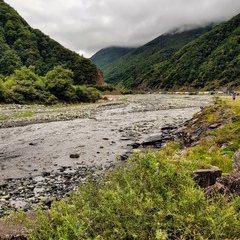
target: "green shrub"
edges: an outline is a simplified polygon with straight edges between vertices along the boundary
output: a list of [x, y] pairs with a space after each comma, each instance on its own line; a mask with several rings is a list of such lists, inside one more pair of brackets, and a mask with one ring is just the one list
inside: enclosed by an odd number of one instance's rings
[[101, 95], [99, 91], [95, 88], [91, 87], [88, 87], [87, 89], [87, 93], [89, 100], [89, 102], [95, 102], [100, 99], [101, 99]]
[[0, 102], [4, 100], [4, 96], [2, 95], [4, 94], [3, 81], [1, 78], [1, 74], [0, 77]]
[[77, 86], [75, 91], [76, 93], [76, 98], [78, 102], [84, 102], [82, 103], [91, 102], [95, 102], [100, 99], [101, 99], [101, 95], [99, 91], [96, 89], [92, 87], [82, 86]]
[[66, 69], [62, 66], [56, 66], [50, 71], [46, 74], [45, 79], [46, 89], [57, 98], [60, 100], [66, 101], [70, 102], [75, 100], [75, 88], [72, 86], [73, 82], [73, 73], [70, 69]]
[[240, 199], [236, 198], [233, 202], [229, 203], [225, 202], [223, 198], [218, 198], [215, 202], [207, 201], [204, 197], [203, 190], [197, 187], [191, 177], [187, 166], [182, 162], [175, 162], [175, 164], [170, 164], [167, 160], [163, 159], [159, 153], [140, 154], [129, 161], [128, 167], [117, 168], [108, 173], [103, 179], [97, 182], [89, 181], [85, 184], [80, 186], [78, 191], [70, 196], [70, 197], [59, 202], [55, 202], [51, 210], [47, 213], [39, 211], [37, 224], [34, 223], [35, 228], [32, 233], [30, 239], [34, 240], [55, 239], [142, 239], [219, 239], [229, 238], [232, 239], [237, 238], [240, 234], [239, 222], [240, 220], [239, 206]]
[[35, 69], [33, 66], [25, 67], [25, 66], [18, 70], [15, 70], [14, 73], [9, 76], [6, 77], [5, 80], [2, 85], [3, 92], [2, 97], [4, 102], [9, 103], [17, 103], [22, 104], [35, 102], [40, 103], [45, 103], [45, 101], [50, 93], [45, 90], [45, 85], [42, 78], [35, 74]]

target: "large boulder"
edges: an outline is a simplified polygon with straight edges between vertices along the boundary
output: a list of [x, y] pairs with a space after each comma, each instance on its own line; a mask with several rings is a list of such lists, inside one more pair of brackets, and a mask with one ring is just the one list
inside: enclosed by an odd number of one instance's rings
[[233, 174], [238, 173], [240, 173], [240, 149], [237, 151], [236, 151], [232, 158], [232, 164], [233, 170]]
[[193, 172], [194, 174], [194, 178], [196, 182], [197, 182], [200, 187], [205, 188], [215, 184], [217, 178], [221, 177], [222, 171], [217, 167], [212, 166], [210, 169], [198, 169]]
[[240, 196], [240, 149], [237, 151], [236, 151], [232, 158], [233, 166], [233, 170], [232, 174], [226, 175], [227, 176], [217, 178], [215, 184], [206, 188], [205, 189], [205, 196], [208, 198], [214, 197], [217, 194], [223, 194], [228, 197], [229, 196], [232, 194], [236, 194], [236, 195]]

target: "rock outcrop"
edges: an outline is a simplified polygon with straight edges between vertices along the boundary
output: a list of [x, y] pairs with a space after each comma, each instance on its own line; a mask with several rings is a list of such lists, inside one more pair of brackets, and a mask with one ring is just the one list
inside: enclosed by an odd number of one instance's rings
[[232, 158], [233, 168], [233, 174], [240, 174], [240, 149], [237, 151], [236, 151]]
[[205, 190], [205, 194], [206, 198], [211, 198], [215, 196], [217, 194], [223, 194], [227, 197], [228, 197], [233, 194], [240, 196], [240, 149], [237, 151], [236, 151], [232, 158], [233, 164], [233, 170], [232, 174], [227, 175], [222, 177], [217, 178], [215, 184], [206, 188]]
[[215, 184], [217, 178], [221, 177], [222, 173], [222, 171], [217, 167], [213, 166], [212, 168], [208, 169], [198, 169], [193, 172], [194, 176], [194, 180], [197, 182], [200, 187], [205, 188]]
[[103, 72], [99, 69], [97, 70], [96, 83], [96, 84], [104, 86], [108, 84], [104, 81], [104, 79]]
[[[225, 111], [221, 108], [222, 107], [217, 105], [215, 106], [211, 106], [211, 108], [202, 108], [202, 111], [195, 115], [193, 119], [186, 121], [184, 125], [176, 130], [174, 133], [175, 137], [174, 138], [175, 140], [180, 141], [183, 147], [190, 147], [194, 146], [198, 144], [200, 139], [209, 131], [213, 131], [226, 124], [227, 124], [232, 121], [233, 115], [227, 111]], [[207, 119], [208, 112], [218, 112], [218, 118], [214, 121], [209, 122]]]

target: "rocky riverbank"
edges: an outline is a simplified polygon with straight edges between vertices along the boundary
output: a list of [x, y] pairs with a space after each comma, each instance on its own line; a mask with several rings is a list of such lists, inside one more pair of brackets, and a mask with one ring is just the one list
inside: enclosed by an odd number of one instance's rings
[[[35, 209], [40, 206], [44, 209], [49, 208], [54, 200], [60, 199], [76, 188], [80, 182], [84, 182], [89, 174], [96, 178], [100, 177], [106, 170], [125, 160], [135, 147], [147, 147], [151, 141], [160, 137], [159, 147], [167, 141], [172, 130], [181, 125], [192, 117], [197, 112], [211, 102], [211, 96], [193, 96], [150, 94], [148, 95], [134, 95], [109, 97], [108, 101], [91, 105], [56, 108], [40, 106], [29, 106], [7, 105], [1, 106], [1, 118], [5, 119], [0, 122], [0, 134], [1, 138], [0, 149], [0, 167], [1, 171], [0, 184], [0, 216], [7, 215], [9, 211], [20, 207], [26, 211]], [[32, 116], [24, 118], [12, 118], [13, 113], [27, 112], [31, 112]]]

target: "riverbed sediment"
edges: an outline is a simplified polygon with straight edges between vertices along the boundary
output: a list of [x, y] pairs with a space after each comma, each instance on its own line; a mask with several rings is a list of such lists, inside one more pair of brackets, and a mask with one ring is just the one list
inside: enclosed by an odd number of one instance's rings
[[[45, 208], [50, 207], [52, 201], [60, 199], [76, 188], [79, 182], [84, 182], [89, 174], [96, 178], [104, 172], [115, 165], [115, 163], [132, 151], [132, 144], [141, 144], [145, 139], [160, 133], [163, 126], [179, 126], [189, 119], [212, 101], [212, 96], [182, 95], [145, 94], [143, 95], [108, 96], [108, 100], [100, 103], [87, 105], [54, 107], [36, 106], [4, 105], [0, 106], [2, 119], [0, 123], [0, 135], [1, 139], [0, 146], [0, 216], [6, 214], [8, 210], [20, 207], [27, 211], [34, 209], [40, 204]], [[21, 118], [14, 118], [12, 113], [20, 113], [25, 111], [32, 112], [32, 116]]]

